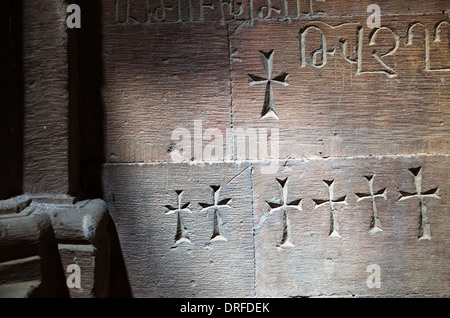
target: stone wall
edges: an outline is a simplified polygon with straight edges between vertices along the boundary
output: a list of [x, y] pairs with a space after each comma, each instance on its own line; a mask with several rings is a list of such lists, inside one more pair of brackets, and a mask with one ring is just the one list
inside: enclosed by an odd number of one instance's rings
[[[0, 90], [2, 99], [0, 136], [6, 155], [0, 159], [0, 200], [0, 267], [0, 293], [23, 297], [58, 295], [76, 297], [132, 296], [139, 297], [339, 297], [450, 296], [449, 240], [446, 234], [450, 229], [449, 179], [450, 141], [450, 7], [448, 1], [384, 1], [375, 6], [371, 1], [344, 0], [123, 0], [23, 1], [2, 3], [1, 39], [0, 60], [6, 71]], [[87, 284], [81, 289], [67, 289], [63, 283], [65, 269], [72, 263], [81, 265]], [[78, 4], [81, 9], [81, 29], [69, 29], [66, 24], [68, 3]], [[40, 245], [51, 246], [52, 256], [36, 246]], [[28, 275], [16, 276], [21, 269]]]
[[[104, 132], [104, 162], [101, 166], [104, 195], [117, 226], [133, 293], [136, 297], [359, 296], [449, 296], [448, 237], [450, 211], [448, 187], [449, 170], [450, 34], [449, 4], [445, 1], [385, 1], [380, 4], [380, 25], [369, 8], [371, 1], [257, 0], [231, 1], [164, 0], [160, 1], [104, 1], [102, 9], [103, 98], [105, 111]], [[381, 275], [381, 288], [369, 288], [367, 282], [372, 264], [379, 267]]]

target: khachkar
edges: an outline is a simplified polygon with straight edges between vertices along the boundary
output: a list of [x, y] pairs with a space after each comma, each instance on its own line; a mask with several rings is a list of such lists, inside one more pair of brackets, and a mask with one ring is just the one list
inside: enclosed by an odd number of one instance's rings
[[[105, 3], [103, 56], [105, 60], [104, 98], [107, 118], [106, 133], [107, 163], [102, 166], [105, 196], [117, 225], [133, 290], [136, 296], [394, 296], [449, 296], [447, 233], [450, 226], [449, 190], [450, 110], [450, 20], [448, 2], [412, 3], [405, 1], [386, 1], [378, 7], [359, 1], [272, 0], [218, 1], [173, 0], [135, 1], [118, 0]], [[368, 281], [372, 264], [380, 269], [381, 284], [374, 288]]]

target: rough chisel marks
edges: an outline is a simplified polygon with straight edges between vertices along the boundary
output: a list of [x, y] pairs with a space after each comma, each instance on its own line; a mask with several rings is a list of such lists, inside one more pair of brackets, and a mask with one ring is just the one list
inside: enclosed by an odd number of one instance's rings
[[177, 226], [175, 238], [175, 245], [183, 242], [191, 242], [189, 238], [188, 233], [181, 216], [181, 212], [192, 213], [192, 212], [188, 207], [191, 202], [187, 202], [183, 206], [181, 202], [182, 200], [182, 196], [183, 190], [176, 190], [177, 196], [177, 207], [173, 207], [170, 205], [165, 205], [168, 210], [165, 215], [176, 214], [177, 218]]
[[261, 119], [272, 117], [273, 118], [278, 119], [278, 113], [275, 104], [273, 94], [273, 90], [272, 83], [277, 83], [286, 86], [290, 85], [286, 82], [289, 74], [283, 73], [273, 78], [272, 76], [273, 68], [273, 56], [274, 50], [267, 53], [259, 50], [260, 53], [265, 75], [265, 77], [261, 77], [256, 75], [248, 74], [248, 81], [250, 86], [261, 84], [266, 84], [264, 103], [263, 108], [261, 114]]
[[375, 193], [373, 185], [375, 174], [370, 176], [364, 176], [367, 183], [369, 189], [369, 193], [356, 193], [357, 198], [357, 202], [361, 201], [365, 199], [371, 199], [373, 212], [370, 226], [369, 233], [374, 234], [378, 232], [382, 231], [381, 222], [379, 218], [378, 211], [376, 203], [376, 198], [382, 198], [387, 201], [387, 189], [385, 188], [380, 190]]
[[280, 179], [276, 178], [281, 187], [282, 191], [282, 199], [276, 202], [267, 202], [270, 207], [270, 211], [263, 216], [258, 224], [254, 229], [259, 229], [264, 223], [272, 214], [276, 212], [281, 211], [283, 215], [283, 233], [281, 241], [276, 247], [293, 247], [294, 245], [291, 241], [291, 228], [290, 219], [288, 213], [288, 208], [294, 208], [300, 211], [302, 210], [301, 203], [303, 199], [300, 199], [287, 203], [288, 189], [288, 178]]
[[430, 240], [431, 236], [430, 225], [427, 212], [427, 207], [423, 200], [426, 198], [435, 198], [440, 199], [439, 189], [438, 187], [424, 192], [422, 192], [422, 167], [418, 167], [409, 169], [409, 172], [413, 175], [416, 192], [415, 193], [411, 193], [403, 191], [399, 191], [400, 195], [399, 201], [401, 201], [412, 198], [419, 198], [419, 206], [418, 208], [420, 217], [419, 230], [419, 240]]
[[330, 232], [329, 237], [342, 237], [339, 233], [339, 224], [337, 216], [337, 211], [335, 205], [338, 204], [343, 204], [347, 205], [346, 201], [347, 197], [346, 195], [335, 200], [334, 199], [334, 180], [323, 180], [328, 189], [329, 198], [325, 200], [313, 199], [316, 208], [329, 204], [330, 210], [330, 218], [331, 216], [330, 225]]
[[208, 212], [211, 210], [213, 210], [214, 219], [213, 232], [211, 239], [211, 241], [221, 240], [225, 241], [227, 240], [223, 233], [223, 222], [221, 212], [220, 210], [224, 208], [232, 208], [229, 204], [232, 198], [227, 198], [219, 201], [219, 197], [221, 186], [211, 186], [213, 193], [213, 204], [203, 203], [198, 203], [202, 208], [201, 212]]

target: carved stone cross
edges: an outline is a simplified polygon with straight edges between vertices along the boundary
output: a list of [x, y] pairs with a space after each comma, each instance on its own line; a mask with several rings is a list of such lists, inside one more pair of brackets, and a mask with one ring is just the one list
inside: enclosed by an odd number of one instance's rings
[[400, 191], [400, 197], [399, 201], [406, 200], [412, 198], [419, 198], [419, 206], [418, 208], [420, 216], [419, 235], [419, 240], [431, 240], [431, 234], [430, 225], [427, 212], [427, 207], [423, 200], [426, 198], [435, 198], [440, 199], [439, 189], [438, 187], [424, 192], [422, 192], [422, 167], [419, 167], [408, 169], [412, 176], [413, 174], [416, 191], [415, 193], [411, 193], [403, 191]]
[[356, 193], [357, 198], [357, 202], [361, 201], [365, 199], [370, 199], [372, 202], [372, 207], [373, 213], [370, 226], [369, 233], [374, 234], [378, 232], [382, 231], [381, 222], [378, 215], [378, 211], [376, 203], [376, 198], [382, 198], [387, 201], [387, 189], [385, 188], [380, 190], [375, 193], [373, 185], [375, 175], [370, 176], [363, 176], [366, 180], [369, 189], [369, 193]]
[[175, 238], [175, 245], [184, 242], [190, 242], [189, 235], [188, 237], [188, 232], [181, 217], [181, 213], [184, 212], [189, 213], [193, 213], [188, 207], [190, 203], [189, 201], [183, 205], [181, 203], [183, 190], [176, 190], [177, 196], [177, 208], [170, 205], [165, 206], [168, 210], [165, 215], [176, 214], [177, 216], [177, 228]]
[[248, 81], [250, 86], [261, 84], [266, 84], [266, 88], [263, 108], [261, 114], [261, 119], [272, 117], [273, 118], [278, 119], [278, 113], [274, 101], [272, 83], [277, 83], [287, 87], [289, 85], [286, 81], [289, 74], [283, 73], [275, 77], [272, 77], [273, 65], [273, 57], [274, 49], [269, 52], [258, 51], [260, 52], [265, 75], [265, 77], [261, 77], [253, 74], [248, 74]]
[[323, 180], [328, 189], [329, 198], [325, 200], [313, 199], [316, 208], [329, 204], [330, 208], [330, 215], [331, 219], [330, 224], [330, 232], [329, 237], [341, 237], [339, 233], [339, 224], [337, 216], [337, 211], [335, 205], [338, 204], [343, 204], [347, 205], [346, 199], [347, 197], [346, 195], [338, 199], [334, 200], [334, 180]]
[[213, 204], [203, 203], [198, 203], [202, 208], [201, 212], [208, 212], [209, 210], [213, 210], [214, 218], [213, 233], [210, 241], [217, 240], [222, 240], [226, 241], [227, 240], [223, 233], [222, 226], [223, 222], [222, 220], [222, 216], [220, 212], [221, 208], [232, 208], [229, 204], [232, 198], [227, 198], [219, 201], [219, 197], [221, 186], [211, 186], [213, 193]]
[[262, 217], [259, 223], [256, 227], [256, 229], [261, 227], [264, 223], [272, 214], [276, 212], [281, 211], [283, 215], [283, 235], [281, 241], [277, 246], [280, 247], [293, 247], [294, 245], [291, 241], [291, 228], [290, 219], [288, 213], [288, 208], [294, 208], [300, 211], [302, 210], [301, 203], [303, 199], [300, 199], [287, 203], [288, 187], [288, 179], [286, 178], [281, 180], [282, 179], [276, 179], [281, 186], [282, 192], [282, 199], [277, 202], [271, 202], [267, 201], [268, 205], [270, 206], [271, 210]]

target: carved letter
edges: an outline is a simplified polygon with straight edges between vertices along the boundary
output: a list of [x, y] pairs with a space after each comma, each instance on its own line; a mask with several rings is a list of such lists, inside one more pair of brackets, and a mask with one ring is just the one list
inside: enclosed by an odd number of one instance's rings
[[430, 61], [429, 56], [430, 54], [429, 31], [424, 24], [418, 22], [410, 25], [407, 30], [407, 35], [406, 46], [410, 46], [413, 44], [413, 40], [414, 34], [413, 32], [415, 27], [418, 26], [422, 27], [424, 31], [424, 35], [425, 59], [425, 70], [429, 70], [430, 68]]
[[362, 75], [360, 74], [370, 73], [374, 74], [378, 73], [385, 74], [390, 78], [397, 76], [396, 71], [385, 63], [383, 59], [384, 57], [393, 55], [398, 50], [400, 42], [400, 38], [398, 34], [393, 30], [387, 27], [382, 27], [375, 30], [371, 35], [369, 41], [369, 45], [375, 45], [375, 40], [378, 33], [382, 30], [388, 30], [393, 36], [395, 43], [393, 47], [386, 53], [381, 55], [375, 50], [372, 52], [372, 56], [385, 68], [384, 70], [364, 71], [362, 69], [362, 60], [363, 38], [363, 28], [360, 28], [359, 32], [358, 41], [358, 51], [357, 70], [356, 75]]
[[[272, 5], [272, 1], [270, 0], [266, 0], [266, 6], [262, 6], [259, 10], [259, 18], [264, 19], [268, 19], [272, 17], [272, 12], [275, 12], [276, 14], [280, 14], [281, 10], [273, 6]], [[267, 10], [266, 14], [264, 14], [264, 11]]]
[[[327, 44], [325, 36], [323, 32], [319, 27], [315, 26], [308, 26], [300, 32], [300, 40], [301, 62], [301, 67], [307, 66], [306, 53], [306, 39], [307, 32], [311, 29], [318, 30], [320, 34], [321, 38], [321, 45], [319, 49], [317, 49], [310, 54], [311, 65], [316, 68], [321, 68], [326, 65], [327, 61], [327, 54], [334, 55], [335, 51], [334, 49], [329, 52], [327, 50]], [[321, 55], [321, 59], [320, 63], [317, 62], [318, 55]]]
[[155, 13], [155, 20], [158, 22], [162, 22], [165, 20], [167, 11], [172, 11], [172, 7], [166, 7], [164, 3], [164, 0], [160, 0], [160, 7], [156, 8]]
[[[242, 2], [238, 2], [234, 3], [234, 1], [232, 2], [228, 2], [224, 0], [219, 0], [219, 8], [221, 16], [221, 24], [224, 25], [226, 20], [225, 13], [226, 12], [234, 17], [237, 17], [243, 14], [244, 10], [244, 6], [243, 6]], [[236, 14], [236, 9], [238, 10]]]
[[[347, 40], [345, 39], [340, 39], [341, 49], [344, 60], [352, 64], [357, 64], [359, 60], [358, 55], [358, 51], [357, 49], [356, 57], [353, 59], [348, 56], [348, 49]], [[356, 35], [357, 40], [357, 44], [358, 46], [360, 34], [362, 34], [362, 27], [360, 26], [358, 27], [357, 28], [357, 37]]]
[[[435, 28], [434, 29], [434, 38], [433, 43], [441, 42], [441, 36], [440, 34], [442, 25], [446, 24], [447, 25], [450, 27], [450, 26], [450, 22], [444, 20], [436, 24]], [[427, 70], [431, 71], [450, 71], [450, 67], [446, 67], [442, 68], [431, 68]], [[450, 35], [449, 33], [449, 45], [450, 46]], [[449, 61], [450, 59], [450, 52], [449, 53]], [[450, 29], [449, 27], [449, 31], [448, 32], [450, 33]], [[450, 47], [449, 48], [448, 50], [450, 51]]]
[[322, 11], [320, 11], [314, 12], [313, 3], [316, 2], [326, 2], [326, 0], [309, 0], [310, 10], [309, 15], [314, 16], [314, 15], [321, 16], [325, 15], [326, 14]]
[[134, 23], [134, 24], [138, 23], [138, 21], [130, 16], [130, 0], [125, 0], [126, 10], [126, 17], [124, 21], [119, 21], [119, 9], [121, 1], [122, 0], [116, 0], [116, 20], [117, 24], [125, 24]]
[[393, 35], [395, 42], [395, 44], [393, 48], [385, 54], [379, 55], [377, 51], [373, 51], [372, 55], [381, 65], [387, 69], [387, 71], [381, 70], [380, 72], [388, 74], [389, 77], [393, 77], [397, 75], [398, 74], [381, 59], [385, 57], [393, 55], [398, 50], [400, 42], [400, 38], [398, 34], [393, 30], [387, 27], [382, 27], [377, 29], [372, 33], [372, 34], [370, 38], [369, 45], [374, 45], [376, 36], [381, 30], [388, 30]]
[[214, 10], [214, 4], [204, 4], [204, 1], [206, 0], [200, 0], [200, 16], [199, 18], [202, 23], [204, 20], [204, 8], [208, 8], [209, 9]]

